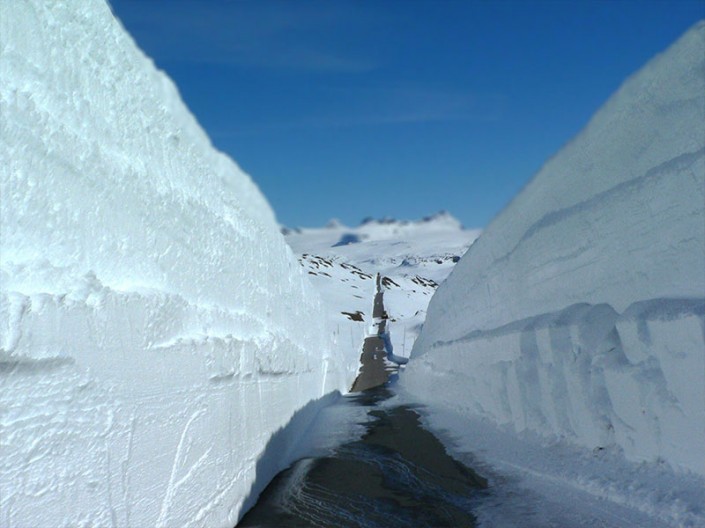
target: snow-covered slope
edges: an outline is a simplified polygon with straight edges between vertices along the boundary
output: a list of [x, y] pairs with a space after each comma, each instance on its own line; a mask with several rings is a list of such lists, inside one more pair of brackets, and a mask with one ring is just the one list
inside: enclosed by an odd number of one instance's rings
[[253, 484], [260, 489], [288, 460], [294, 431], [283, 428], [298, 409], [297, 427], [304, 428], [322, 394], [348, 386], [338, 356], [333, 357], [320, 301], [279, 232], [271, 210], [254, 184], [231, 160], [216, 151], [181, 101], [173, 84], [138, 49], [102, 1], [54, 2], [30, 0], [0, 3], [0, 187], [2, 198], [0, 264], [0, 519], [1, 526], [234, 526]]
[[675, 469], [705, 475], [705, 176], [705, 22], [701, 22], [622, 85], [577, 137], [544, 165], [541, 171], [484, 232], [433, 297], [424, 328], [416, 343], [402, 384], [415, 395], [468, 416], [480, 416], [499, 424], [563, 438], [591, 449], [617, 445], [631, 461], [664, 461]]
[[372, 327], [372, 309], [375, 290], [375, 274], [381, 273], [385, 308], [390, 318], [387, 322], [394, 354], [406, 358], [424, 320], [428, 303], [438, 284], [445, 280], [454, 265], [478, 236], [480, 231], [465, 229], [450, 213], [442, 212], [417, 221], [379, 220], [367, 219], [358, 227], [349, 227], [333, 220], [325, 228], [283, 229], [288, 243], [301, 256], [300, 260], [314, 285], [321, 295], [327, 310], [330, 326], [338, 347], [348, 360], [348, 367], [351, 372], [357, 372], [362, 342]]

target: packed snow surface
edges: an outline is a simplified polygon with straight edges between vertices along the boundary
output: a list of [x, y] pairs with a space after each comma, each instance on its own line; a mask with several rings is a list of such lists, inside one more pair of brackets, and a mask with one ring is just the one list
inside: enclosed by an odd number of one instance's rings
[[103, 1], [57, 2], [0, 2], [0, 189], [1, 196], [0, 321], [0, 526], [234, 526], [245, 501], [289, 462], [295, 436], [308, 425], [323, 395], [351, 383], [331, 345], [319, 299], [281, 235], [268, 204], [252, 182], [230, 159], [214, 150], [169, 80], [140, 52]]
[[407, 358], [425, 318], [427, 305], [437, 286], [445, 279], [461, 256], [479, 235], [480, 230], [463, 228], [459, 221], [447, 212], [441, 212], [417, 221], [386, 219], [365, 219], [360, 226], [348, 227], [333, 219], [325, 228], [283, 228], [288, 243], [300, 257], [300, 261], [314, 286], [321, 294], [328, 316], [328, 323], [337, 345], [346, 358], [349, 372], [357, 372], [364, 337], [378, 333], [372, 314], [376, 274], [380, 273], [385, 307], [388, 317], [386, 324], [388, 341], [387, 348], [396, 358]]
[[[463, 416], [563, 440], [590, 449], [617, 449], [631, 462], [664, 464], [677, 473], [705, 476], [705, 154], [705, 22], [701, 22], [624, 83], [574, 140], [553, 157], [475, 242], [431, 300], [426, 321], [402, 381], [410, 394]], [[665, 503], [681, 498], [664, 496]]]

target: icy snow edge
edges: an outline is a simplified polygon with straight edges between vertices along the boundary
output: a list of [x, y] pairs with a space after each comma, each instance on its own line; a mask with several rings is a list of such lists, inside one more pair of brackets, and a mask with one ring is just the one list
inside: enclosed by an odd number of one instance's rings
[[633, 462], [665, 462], [677, 471], [705, 475], [705, 295], [705, 22], [698, 23], [666, 51], [625, 82], [571, 143], [549, 160], [533, 180], [493, 222], [463, 258], [432, 299], [424, 328], [414, 348], [403, 383], [410, 392], [467, 416], [559, 438], [591, 449], [614, 446]]
[[[292, 443], [314, 416], [323, 395], [349, 384], [327, 335], [320, 302], [279, 233], [271, 210], [256, 186], [230, 159], [216, 151], [181, 101], [173, 84], [140, 52], [103, 1], [59, 2], [28, 1], [0, 3], [0, 228], [0, 525], [7, 527], [89, 525], [154, 526], [234, 526], [247, 498], [290, 461]], [[287, 425], [298, 410], [295, 426]]]

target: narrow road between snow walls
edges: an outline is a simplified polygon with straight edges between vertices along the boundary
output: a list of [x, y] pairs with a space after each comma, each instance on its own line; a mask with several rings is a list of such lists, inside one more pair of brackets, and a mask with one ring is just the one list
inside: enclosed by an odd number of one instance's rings
[[396, 358], [392, 356], [387, 322], [388, 318], [384, 305], [384, 296], [381, 276], [377, 273], [376, 280], [376, 290], [373, 307], [373, 323], [370, 329], [372, 333], [364, 340], [362, 352], [360, 359], [360, 368], [359, 373], [352, 386], [351, 392], [360, 392], [383, 385], [392, 377], [398, 373], [400, 365], [406, 362], [406, 358]]
[[362, 346], [359, 372], [349, 393], [321, 410], [306, 437], [311, 440], [297, 461], [277, 475], [265, 488], [237, 526], [250, 528], [309, 527], [349, 527], [366, 528], [510, 526], [535, 527], [556, 526], [583, 527], [668, 526], [641, 512], [602, 498], [570, 481], [539, 471], [531, 473], [524, 461], [505, 455], [502, 461], [487, 459], [488, 441], [505, 450], [520, 453], [532, 462], [536, 453], [516, 438], [503, 437], [497, 430], [479, 428], [467, 436], [476, 442], [474, 447], [458, 449], [457, 439], [452, 437], [445, 426], [439, 427], [436, 411], [412, 401], [395, 383], [403, 366], [396, 363], [389, 342], [390, 327], [384, 304], [383, 278], [378, 274], [373, 305], [373, 323]]
[[399, 405], [390, 386], [396, 378], [400, 365], [390, 360], [387, 315], [384, 307], [382, 279], [378, 273], [373, 308], [373, 324], [363, 344], [360, 369], [349, 394], [327, 411], [337, 417], [364, 422], [362, 434], [316, 456], [304, 457], [278, 475], [262, 493], [256, 505], [247, 513], [238, 526], [245, 527], [315, 526], [328, 527], [358, 526], [362, 527], [385, 526], [476, 526], [473, 505], [487, 485], [487, 480], [448, 455], [443, 445], [432, 433], [421, 427], [420, 416], [412, 406]]

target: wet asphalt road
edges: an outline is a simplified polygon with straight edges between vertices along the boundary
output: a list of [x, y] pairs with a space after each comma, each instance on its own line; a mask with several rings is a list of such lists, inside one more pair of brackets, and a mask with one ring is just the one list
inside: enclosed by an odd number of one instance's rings
[[486, 492], [487, 481], [470, 468], [450, 457], [439, 440], [421, 426], [418, 413], [408, 405], [392, 407], [383, 404], [393, 393], [383, 386], [345, 397], [341, 405], [364, 406], [370, 419], [362, 438], [340, 445], [328, 456], [302, 459], [276, 477], [264, 491], [256, 505], [244, 516], [238, 527], [309, 527], [372, 528], [473, 527], [476, 520], [472, 512], [473, 508]]
[[361, 365], [359, 373], [351, 388], [351, 392], [359, 392], [383, 385], [388, 381], [389, 377], [397, 372], [398, 368], [386, 361], [386, 353], [384, 341], [380, 336], [386, 331], [386, 312], [384, 307], [383, 292], [379, 275], [376, 277], [376, 292], [373, 305], [373, 318], [376, 322], [377, 334], [366, 338], [364, 342], [360, 360]]

